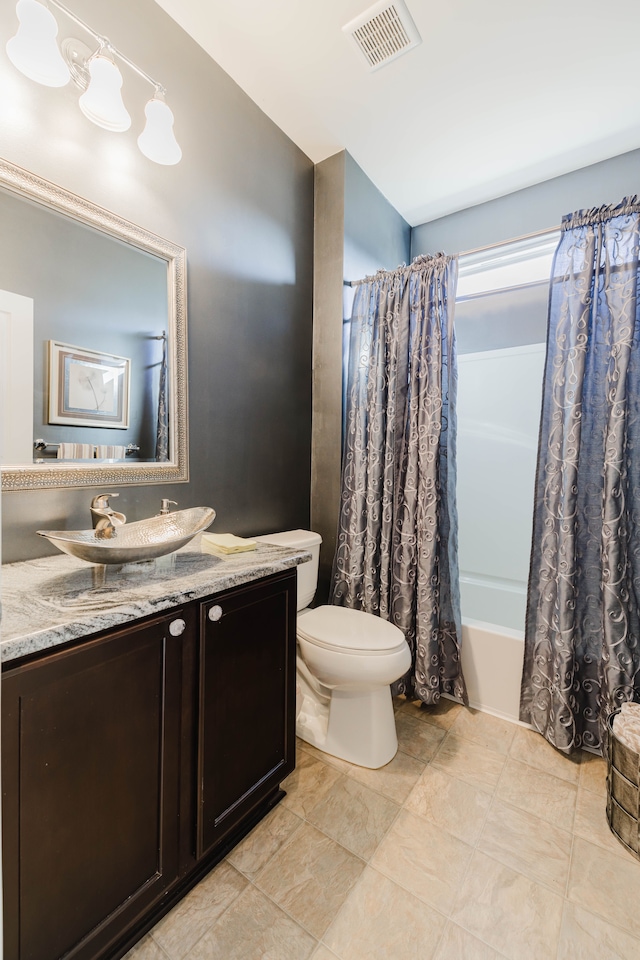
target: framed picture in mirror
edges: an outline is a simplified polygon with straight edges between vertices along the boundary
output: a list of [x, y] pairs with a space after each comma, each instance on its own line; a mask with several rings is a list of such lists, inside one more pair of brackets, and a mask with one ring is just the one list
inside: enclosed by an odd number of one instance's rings
[[50, 340], [49, 345], [49, 423], [58, 424], [126, 429], [129, 424], [130, 359]]

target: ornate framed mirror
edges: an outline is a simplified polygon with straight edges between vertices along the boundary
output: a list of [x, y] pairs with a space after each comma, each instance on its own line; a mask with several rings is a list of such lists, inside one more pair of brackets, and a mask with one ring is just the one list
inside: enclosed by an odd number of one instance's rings
[[53, 487], [180, 482], [188, 480], [187, 341], [186, 310], [186, 250], [0, 158], [0, 370], [0, 418], [2, 490], [21, 490]]

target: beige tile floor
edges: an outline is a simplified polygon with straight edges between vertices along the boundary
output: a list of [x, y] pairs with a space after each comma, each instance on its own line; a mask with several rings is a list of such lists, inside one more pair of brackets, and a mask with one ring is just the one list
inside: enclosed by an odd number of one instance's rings
[[398, 700], [396, 716], [400, 749], [392, 763], [374, 772], [329, 757], [299, 741], [297, 770], [285, 781], [286, 799], [129, 953], [127, 960], [390, 960], [400, 957], [452, 960], [640, 960], [640, 864], [612, 837], [605, 820], [605, 764], [587, 753], [571, 760], [553, 750], [542, 738], [521, 727], [448, 702], [429, 709]]

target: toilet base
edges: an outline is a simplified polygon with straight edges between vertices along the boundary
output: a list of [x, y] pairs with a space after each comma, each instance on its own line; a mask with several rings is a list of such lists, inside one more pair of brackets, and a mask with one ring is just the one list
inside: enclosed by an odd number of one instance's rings
[[328, 754], [363, 767], [376, 769], [385, 765], [392, 760], [398, 750], [398, 745], [390, 686], [385, 686], [366, 691], [343, 689], [327, 691], [330, 697], [321, 698], [302, 681], [301, 686], [301, 703], [296, 728], [297, 735], [303, 740]]

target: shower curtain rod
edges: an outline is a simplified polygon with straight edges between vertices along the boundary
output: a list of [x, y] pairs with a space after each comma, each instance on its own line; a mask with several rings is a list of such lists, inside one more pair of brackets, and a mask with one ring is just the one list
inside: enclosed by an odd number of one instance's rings
[[[536, 231], [510, 239], [466, 250], [458, 254], [458, 259], [481, 253], [485, 251], [531, 239], [555, 232], [560, 231], [561, 227], [559, 225]], [[343, 285], [353, 287], [363, 282], [363, 280], [358, 280], [354, 281], [344, 280]]]

